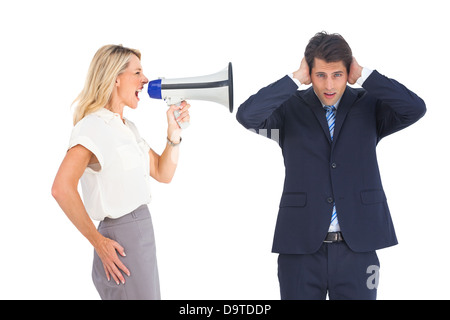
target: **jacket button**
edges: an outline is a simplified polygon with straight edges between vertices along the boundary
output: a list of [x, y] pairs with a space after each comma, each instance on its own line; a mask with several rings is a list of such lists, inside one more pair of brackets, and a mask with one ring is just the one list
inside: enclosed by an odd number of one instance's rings
[[335, 169], [337, 168], [337, 164], [336, 163], [332, 163], [331, 166], [334, 170]]
[[330, 204], [334, 202], [333, 198], [332, 197], [328, 197], [330, 198], [327, 198], [327, 202], [330, 203]]

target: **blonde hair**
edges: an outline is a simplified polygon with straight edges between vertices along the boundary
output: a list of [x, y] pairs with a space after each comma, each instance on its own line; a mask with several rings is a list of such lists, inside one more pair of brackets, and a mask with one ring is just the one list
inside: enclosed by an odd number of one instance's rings
[[96, 53], [92, 59], [83, 89], [73, 103], [77, 103], [73, 118], [74, 125], [90, 113], [94, 112], [107, 105], [111, 97], [115, 82], [118, 76], [125, 71], [129, 64], [130, 58], [133, 54], [141, 60], [141, 55], [139, 51], [135, 49], [126, 48], [121, 45], [107, 45], [100, 48]]

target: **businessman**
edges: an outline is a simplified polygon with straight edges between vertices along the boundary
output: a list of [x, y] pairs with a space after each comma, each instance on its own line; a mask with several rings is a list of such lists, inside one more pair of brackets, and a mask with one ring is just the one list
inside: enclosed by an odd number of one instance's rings
[[[276, 225], [272, 251], [278, 253], [278, 271], [281, 299], [326, 299], [328, 293], [329, 299], [376, 299], [379, 265], [376, 250], [398, 244], [381, 180], [376, 157], [376, 146], [381, 139], [416, 122], [426, 113], [426, 107], [422, 99], [395, 80], [385, 77], [376, 71], [361, 67], [353, 56], [350, 47], [341, 35], [322, 32], [316, 34], [308, 43], [299, 69], [262, 89], [242, 104], [237, 113], [237, 119], [245, 127], [263, 133], [269, 137], [276, 136], [282, 151], [285, 167], [285, 180]], [[347, 84], [359, 84], [363, 88], [351, 88]]]

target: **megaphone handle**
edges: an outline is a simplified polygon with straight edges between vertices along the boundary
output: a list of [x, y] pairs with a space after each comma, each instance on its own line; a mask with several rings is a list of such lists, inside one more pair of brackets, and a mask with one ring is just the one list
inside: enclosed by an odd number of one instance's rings
[[[177, 120], [177, 122], [181, 129], [185, 129], [189, 126], [189, 122], [180, 122]], [[176, 111], [175, 109], [174, 114], [175, 119], [176, 119], [180, 116], [180, 113], [177, 109]], [[182, 103], [181, 102], [176, 105], [178, 106]]]

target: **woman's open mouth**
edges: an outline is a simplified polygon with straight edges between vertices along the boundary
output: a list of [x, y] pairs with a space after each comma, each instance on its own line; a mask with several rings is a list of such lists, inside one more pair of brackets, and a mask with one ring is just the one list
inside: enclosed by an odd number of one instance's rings
[[138, 89], [140, 90], [135, 91], [135, 95], [138, 101], [140, 101], [139, 97], [139, 93], [143, 92], [142, 91], [142, 89]]

